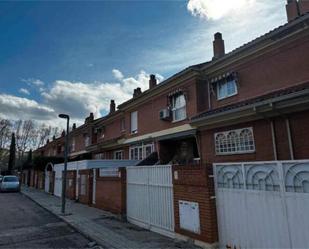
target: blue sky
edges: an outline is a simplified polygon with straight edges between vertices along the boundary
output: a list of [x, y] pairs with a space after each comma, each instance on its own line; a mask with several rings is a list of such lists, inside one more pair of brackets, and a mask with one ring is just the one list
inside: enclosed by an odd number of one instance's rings
[[118, 104], [130, 98], [133, 88], [140, 86], [144, 91], [147, 87], [148, 75], [155, 72], [160, 82], [188, 66], [209, 60], [212, 56], [212, 44], [213, 34], [218, 31], [222, 32], [226, 45], [226, 50], [229, 51], [286, 22], [285, 9], [285, 0], [272, 1], [266, 0], [186, 0], [182, 1], [127, 1], [75, 2], [0, 2], [0, 116], [11, 119], [22, 118], [54, 123], [57, 112], [68, 112], [79, 123], [91, 110], [98, 117], [105, 114], [108, 109], [110, 99], [114, 98]]

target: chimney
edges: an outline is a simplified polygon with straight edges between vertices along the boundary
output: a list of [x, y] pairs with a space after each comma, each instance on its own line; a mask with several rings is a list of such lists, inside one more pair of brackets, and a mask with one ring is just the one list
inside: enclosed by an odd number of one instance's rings
[[300, 13], [299, 9], [299, 5], [297, 1], [298, 0], [287, 0], [286, 9], [288, 22], [290, 22], [297, 18], [298, 16], [299, 18]]
[[112, 100], [110, 102], [110, 114], [115, 112], [116, 108], [115, 102], [116, 101]]
[[76, 128], [76, 123], [73, 123], [72, 130], [75, 130]]
[[149, 89], [151, 89], [157, 85], [157, 80], [155, 75], [151, 74], [150, 76], [149, 83]]
[[309, 12], [309, 1], [307, 0], [299, 0], [298, 4], [299, 6], [299, 11], [300, 15], [303, 15]]
[[65, 130], [63, 130], [61, 134], [62, 137], [66, 136], [65, 135]]
[[46, 144], [50, 143], [49, 142], [49, 139], [47, 139]]
[[92, 112], [91, 112], [89, 116], [89, 118], [88, 116], [85, 120], [85, 124], [86, 124], [93, 121], [94, 120], [94, 116]]
[[222, 34], [218, 32], [214, 35], [213, 47], [214, 53], [214, 55], [213, 60], [218, 59], [224, 56], [225, 54], [225, 49], [224, 40], [222, 38]]
[[134, 88], [133, 98], [134, 98], [140, 95], [142, 92], [140, 87], [139, 87], [135, 89]]

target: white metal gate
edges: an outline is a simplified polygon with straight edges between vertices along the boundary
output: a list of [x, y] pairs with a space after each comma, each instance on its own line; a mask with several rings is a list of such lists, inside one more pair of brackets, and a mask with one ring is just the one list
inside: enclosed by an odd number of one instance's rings
[[174, 236], [174, 219], [173, 198], [172, 169], [170, 165], [159, 165], [155, 166], [145, 166], [127, 167], [127, 215], [128, 221], [144, 228], [172, 237]]
[[225, 248], [227, 245], [238, 248], [309, 248], [309, 161], [303, 160], [301, 161], [282, 161], [258, 162], [214, 164], [218, 222], [220, 246]]

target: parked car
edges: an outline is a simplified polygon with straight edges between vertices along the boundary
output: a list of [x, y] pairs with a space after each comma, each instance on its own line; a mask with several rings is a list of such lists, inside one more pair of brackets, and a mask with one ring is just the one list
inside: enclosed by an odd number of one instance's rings
[[2, 181], [3, 177], [4, 176], [0, 175], [0, 184]]
[[3, 176], [2, 181], [0, 183], [0, 192], [5, 192], [14, 191], [19, 192], [20, 190], [20, 183], [18, 177], [17, 177], [13, 175], [6, 175], [8, 176]]

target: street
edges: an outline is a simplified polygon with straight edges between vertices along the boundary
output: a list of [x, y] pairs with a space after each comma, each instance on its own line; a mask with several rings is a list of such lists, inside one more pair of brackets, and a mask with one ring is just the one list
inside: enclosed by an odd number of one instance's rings
[[26, 197], [19, 193], [0, 193], [0, 248], [86, 248], [89, 241], [84, 237], [58, 218], [31, 201]]

